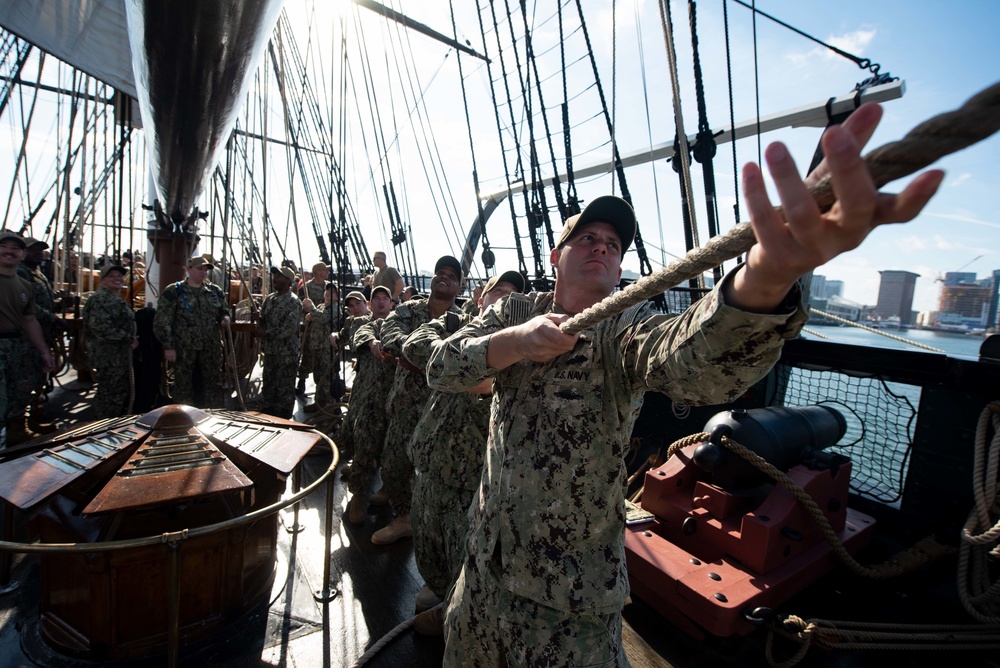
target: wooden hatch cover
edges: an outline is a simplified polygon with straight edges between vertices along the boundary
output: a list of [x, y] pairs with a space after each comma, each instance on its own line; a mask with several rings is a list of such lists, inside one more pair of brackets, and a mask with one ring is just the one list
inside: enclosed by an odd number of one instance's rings
[[136, 423], [137, 416], [133, 415], [89, 423], [78, 428], [53, 434], [38, 452], [0, 464], [0, 497], [21, 510], [27, 510], [46, 500], [88, 472], [106, 464], [113, 471], [125, 459], [137, 443], [149, 433], [148, 429]]
[[263, 414], [215, 410], [211, 419], [199, 425], [199, 429], [214, 440], [235, 448], [254, 459], [286, 475], [290, 473], [306, 454], [323, 438], [308, 425]]
[[203, 497], [252, 487], [252, 481], [221, 453], [217, 447], [198, 429], [198, 424], [207, 422], [210, 417], [208, 413], [188, 406], [169, 405], [142, 416], [136, 423], [151, 429], [151, 433], [121, 468], [83, 510], [84, 515], [115, 511], [130, 510]]

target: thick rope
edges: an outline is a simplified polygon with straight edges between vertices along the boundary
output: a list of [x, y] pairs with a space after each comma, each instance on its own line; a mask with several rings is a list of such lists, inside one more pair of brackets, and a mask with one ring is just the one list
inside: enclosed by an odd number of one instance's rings
[[[381, 651], [387, 645], [399, 635], [408, 629], [412, 626], [416, 617], [415, 616], [404, 621], [391, 630], [364, 653], [352, 666], [352, 668], [359, 668], [364, 665]], [[443, 607], [446, 603], [442, 602], [427, 610], [429, 611]]]
[[[973, 96], [959, 109], [936, 116], [915, 127], [900, 140], [875, 149], [864, 158], [876, 187], [880, 188], [890, 182], [921, 170], [942, 157], [965, 148], [986, 138], [1000, 130], [1000, 82]], [[667, 290], [749, 250], [756, 241], [749, 222], [738, 223], [728, 234], [713, 238], [701, 248], [694, 249], [682, 258], [639, 280], [564, 322], [560, 328], [565, 334], [574, 334]], [[809, 190], [822, 211], [828, 211], [836, 200], [831, 181], [828, 176]]]
[[693, 186], [691, 179], [690, 150], [684, 126], [676, 54], [673, 37], [673, 26], [669, 4], [669, 0], [660, 0], [659, 5], [670, 74], [678, 147], [675, 158], [679, 160], [681, 177], [688, 204], [689, 224], [693, 243], [695, 247], [700, 245], [695, 214]]
[[[771, 623], [765, 649], [766, 660], [774, 668], [789, 668], [799, 663], [804, 657], [812, 644], [828, 649], [849, 650], [954, 650], [979, 651], [1000, 648], [1000, 626], [951, 625], [947, 624], [912, 624], [872, 623], [836, 620], [804, 619], [795, 615], [791, 615]], [[782, 662], [777, 662], [774, 657], [774, 636], [780, 636], [799, 646], [793, 656]]]
[[[973, 479], [974, 505], [962, 530], [957, 581], [961, 601], [967, 612], [976, 619], [985, 623], [1000, 624], [1000, 580], [990, 582], [990, 564], [1000, 551], [1000, 505], [997, 500], [1000, 463], [1000, 402], [995, 401], [986, 406], [980, 416], [976, 431]], [[991, 425], [992, 435], [989, 446], [987, 443]]]
[[883, 336], [887, 338], [920, 348], [939, 353], [946, 353], [944, 350], [914, 341], [854, 322], [820, 310], [810, 306], [810, 312], [839, 323], [860, 329]]

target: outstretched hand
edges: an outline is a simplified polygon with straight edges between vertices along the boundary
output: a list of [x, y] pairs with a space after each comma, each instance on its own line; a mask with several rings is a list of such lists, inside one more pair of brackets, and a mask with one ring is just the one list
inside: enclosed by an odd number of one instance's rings
[[[829, 128], [821, 139], [825, 158], [807, 179], [801, 178], [786, 147], [779, 143], [770, 144], [765, 153], [766, 162], [782, 203], [782, 212], [776, 211], [768, 198], [760, 166], [747, 164], [742, 173], [745, 196], [757, 242], [748, 253], [746, 264], [728, 285], [724, 298], [731, 305], [745, 310], [767, 312], [778, 306], [796, 280], [803, 274], [860, 245], [875, 227], [884, 224], [910, 221], [917, 216], [937, 190], [944, 175], [941, 170], [930, 170], [917, 177], [898, 195], [877, 192], [860, 152], [871, 137], [882, 115], [879, 105], [866, 104], [854, 112], [843, 125]], [[838, 199], [827, 213], [821, 212], [808, 189], [827, 174]]]

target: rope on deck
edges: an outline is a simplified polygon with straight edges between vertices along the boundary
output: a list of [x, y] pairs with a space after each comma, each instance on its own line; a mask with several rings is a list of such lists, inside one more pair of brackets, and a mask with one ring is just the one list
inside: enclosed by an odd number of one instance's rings
[[[938, 115], [915, 127], [900, 140], [889, 143], [870, 152], [864, 158], [877, 189], [892, 181], [917, 172], [944, 156], [971, 146], [1000, 130], [1000, 82], [976, 94], [958, 109]], [[756, 241], [750, 222], [741, 222], [725, 235], [717, 236], [700, 248], [693, 249], [682, 258], [639, 280], [564, 322], [560, 328], [566, 334], [578, 333], [638, 303], [642, 302], [749, 250]], [[821, 211], [827, 212], [837, 199], [828, 176], [809, 189]], [[781, 214], [781, 206], [775, 209]]]
[[[375, 656], [387, 645], [398, 636], [412, 626], [417, 616], [414, 616], [401, 623], [391, 630], [364, 653], [352, 666], [352, 668], [359, 668], [364, 665]], [[446, 603], [441, 602], [424, 612], [444, 607]]]

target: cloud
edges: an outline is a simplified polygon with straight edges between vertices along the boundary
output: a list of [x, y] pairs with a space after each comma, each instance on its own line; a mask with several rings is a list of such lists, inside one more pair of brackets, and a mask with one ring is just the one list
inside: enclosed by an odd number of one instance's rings
[[[877, 34], [875, 29], [869, 30], [857, 30], [841, 35], [828, 37], [823, 41], [850, 54], [858, 56], [864, 53]], [[842, 59], [840, 55], [821, 45], [804, 52], [795, 52], [788, 54], [787, 58], [794, 64], [803, 65], [815, 59], [829, 60]]]
[[960, 185], [966, 181], [972, 178], [972, 174], [968, 172], [965, 172], [958, 175], [947, 184], [948, 187], [956, 187]]
[[841, 36], [834, 36], [826, 38], [826, 42], [842, 50], [852, 54], [857, 55], [864, 53], [869, 45], [874, 39], [877, 33], [873, 28], [869, 30], [857, 30]]
[[921, 214], [927, 216], [931, 216], [948, 220], [970, 223], [996, 229], [1000, 229], [1000, 223], [996, 222], [982, 220], [969, 215], [959, 214], [951, 214], [931, 212], [925, 212]]
[[899, 240], [899, 247], [905, 252], [915, 252], [931, 250], [944, 251], [964, 250], [980, 252], [985, 251], [992, 254], [992, 251], [979, 247], [970, 246], [965, 244], [956, 242], [951, 238], [938, 234], [934, 234], [931, 238], [914, 235], [907, 236]]

